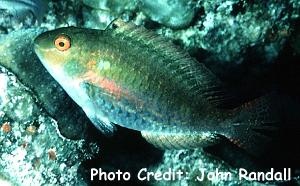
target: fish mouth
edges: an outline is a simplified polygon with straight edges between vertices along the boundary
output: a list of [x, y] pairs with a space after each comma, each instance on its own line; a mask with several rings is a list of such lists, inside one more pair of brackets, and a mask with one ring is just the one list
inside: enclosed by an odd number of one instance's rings
[[38, 43], [40, 43], [40, 37], [39, 36], [35, 38], [33, 42], [34, 45], [33, 48], [36, 54], [39, 54], [40, 52], [40, 47]]
[[43, 66], [45, 66], [44, 60], [42, 59], [44, 59], [43, 55], [44, 56], [45, 49], [43, 49], [39, 43], [40, 40], [38, 36], [37, 38], [34, 39], [33, 45], [33, 49], [36, 55]]
[[33, 50], [34, 48], [35, 53], [39, 53], [40, 49], [38, 44], [34, 43]]
[[34, 47], [35, 52], [38, 53], [39, 53], [44, 50], [48, 48], [49, 46], [49, 38], [52, 38], [50, 37], [48, 32], [43, 32], [45, 33], [42, 33], [36, 37], [35, 38], [33, 41]]
[[41, 47], [37, 44], [35, 42], [33, 48], [35, 53], [42, 63], [42, 52]]
[[33, 48], [35, 52], [41, 61], [42, 61], [43, 55], [47, 50], [48, 49], [43, 46], [45, 46], [45, 42], [43, 38], [44, 37], [39, 36], [35, 38], [33, 42]]

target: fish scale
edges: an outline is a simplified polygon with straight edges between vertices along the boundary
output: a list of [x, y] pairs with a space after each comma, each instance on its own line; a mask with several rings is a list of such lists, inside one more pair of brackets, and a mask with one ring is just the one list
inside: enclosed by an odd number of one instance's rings
[[[156, 69], [151, 71], [147, 69], [146, 68], [145, 70], [146, 66], [142, 66], [136, 63], [134, 63], [133, 67], [129, 70], [135, 71], [137, 75], [137, 76], [131, 75], [133, 74], [128, 74], [129, 77], [125, 77], [124, 80], [132, 78], [133, 80], [133, 82], [128, 82], [136, 86], [137, 89], [139, 89], [139, 93], [140, 92], [144, 90], [147, 92], [151, 91], [150, 88], [153, 89], [159, 88], [158, 85], [161, 83], [162, 83], [162, 75], [153, 74], [151, 73], [155, 71], [158, 69], [159, 65], [155, 65]], [[146, 55], [150, 52], [149, 51], [139, 52], [140, 50], [137, 49], [132, 52], [133, 53], [132, 56], [136, 56], [137, 52], [138, 53], [142, 54], [142, 56], [148, 56]], [[163, 86], [165, 87], [159, 87], [162, 88], [166, 87], [164, 88], [166, 89], [161, 91], [162, 94], [166, 95], [165, 93], [169, 91], [168, 89], [167, 91], [168, 86]], [[137, 44], [133, 43], [132, 44], [125, 39], [127, 38], [120, 37], [127, 41], [127, 44], [130, 48], [131, 45], [134, 46]], [[146, 77], [152, 77], [152, 79], [147, 80]], [[131, 59], [126, 59], [129, 61], [134, 61]], [[145, 83], [142, 86], [142, 82], [147, 82]], [[161, 60], [157, 57], [158, 58], [157, 61]], [[161, 96], [159, 95], [155, 94], [157, 95], [155, 96]], [[146, 47], [141, 47], [144, 48]]]

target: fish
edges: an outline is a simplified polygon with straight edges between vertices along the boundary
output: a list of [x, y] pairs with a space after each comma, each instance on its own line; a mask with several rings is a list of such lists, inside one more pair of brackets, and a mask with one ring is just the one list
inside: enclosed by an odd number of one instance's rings
[[262, 148], [257, 148], [269, 140], [267, 132], [274, 130], [276, 121], [270, 105], [270, 96], [263, 96], [231, 109], [225, 109], [219, 106], [231, 99], [226, 87], [204, 64], [197, 61], [191, 57], [184, 51], [175, 46], [169, 41], [141, 27], [118, 19], [112, 22], [110, 26], [103, 30], [69, 27], [60, 28], [40, 34], [34, 41], [34, 50], [44, 66], [53, 77], [64, 89], [68, 94], [82, 109], [95, 126], [104, 133], [113, 134], [116, 129], [116, 125], [139, 131], [147, 141], [157, 147], [164, 149], [183, 149], [204, 147], [218, 143], [220, 140], [227, 139], [249, 152], [254, 154], [260, 152]]

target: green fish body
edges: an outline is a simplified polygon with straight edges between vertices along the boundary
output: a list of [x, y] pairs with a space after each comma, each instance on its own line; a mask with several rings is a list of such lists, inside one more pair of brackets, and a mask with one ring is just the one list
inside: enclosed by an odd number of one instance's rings
[[248, 142], [254, 139], [259, 135], [248, 130], [261, 124], [259, 116], [268, 114], [268, 110], [265, 106], [265, 99], [259, 99], [235, 109], [227, 110], [217, 107], [227, 97], [221, 83], [204, 65], [194, 60], [185, 53], [176, 48], [170, 43], [141, 28], [137, 28], [133, 25], [118, 20], [105, 30], [96, 30], [71, 27], [54, 30], [42, 34], [35, 39], [35, 51], [45, 67], [100, 130], [111, 133], [114, 129], [114, 123], [132, 129], [141, 131], [143, 136], [150, 142], [162, 148], [192, 148], [216, 143], [222, 135], [236, 143], [250, 149], [256, 144]]

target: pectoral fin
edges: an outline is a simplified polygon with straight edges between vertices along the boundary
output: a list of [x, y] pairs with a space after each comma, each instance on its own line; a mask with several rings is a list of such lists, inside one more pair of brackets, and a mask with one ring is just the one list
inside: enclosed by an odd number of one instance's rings
[[101, 131], [104, 135], [109, 136], [113, 135], [114, 131], [116, 131], [116, 129], [115, 125], [111, 122], [104, 118], [100, 118], [95, 116], [88, 116], [89, 118], [97, 129]]
[[218, 136], [213, 134], [207, 133], [169, 133], [153, 132], [141, 131], [142, 136], [150, 143], [154, 145], [156, 147], [162, 149], [190, 149], [202, 147], [212, 145], [218, 142], [219, 138]]

